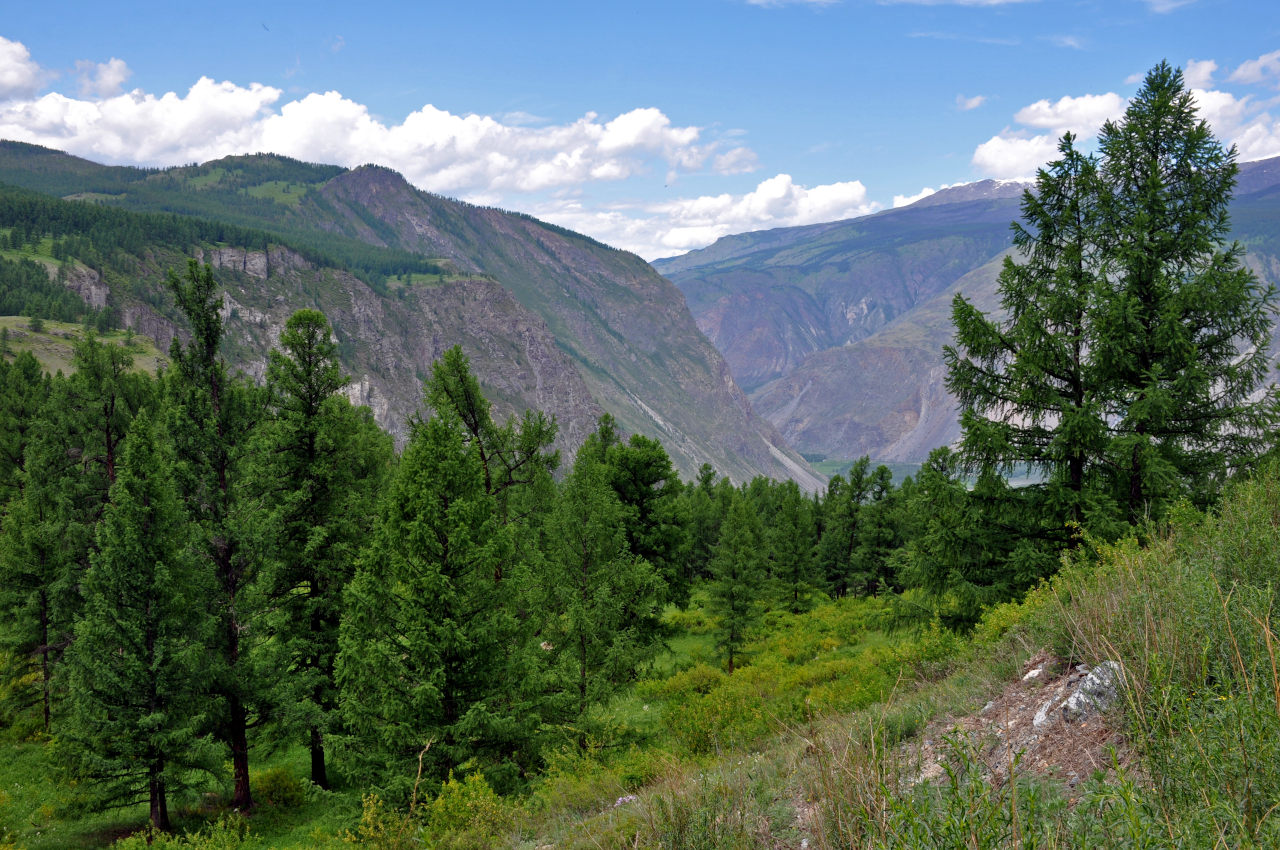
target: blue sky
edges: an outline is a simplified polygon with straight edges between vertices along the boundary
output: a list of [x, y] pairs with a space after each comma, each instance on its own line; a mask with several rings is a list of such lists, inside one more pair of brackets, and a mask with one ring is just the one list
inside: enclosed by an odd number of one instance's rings
[[949, 184], [1029, 175], [1053, 154], [1055, 139], [1068, 129], [1088, 138], [1136, 92], [1142, 73], [1163, 58], [1184, 68], [1215, 131], [1249, 159], [1280, 155], [1280, 11], [1264, 0], [881, 0], [684, 0], [680, 2], [485, 2], [249, 3], [227, 0], [190, 14], [174, 3], [12, 3], [0, 19], [0, 136], [45, 144], [102, 162], [171, 165], [263, 150], [350, 166], [373, 161], [394, 168], [422, 188], [480, 203], [525, 211], [653, 258], [699, 247], [729, 233], [864, 215]]

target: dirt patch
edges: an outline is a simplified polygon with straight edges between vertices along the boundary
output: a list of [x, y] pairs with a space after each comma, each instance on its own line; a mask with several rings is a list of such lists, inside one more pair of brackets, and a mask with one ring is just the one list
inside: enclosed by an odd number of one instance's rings
[[1116, 763], [1127, 768], [1132, 757], [1119, 730], [1114, 726], [1104, 700], [1087, 706], [1084, 711], [1074, 710], [1080, 698], [1064, 711], [1073, 694], [1079, 693], [1091, 671], [1086, 665], [1072, 665], [1044, 651], [1027, 661], [1020, 679], [1011, 683], [977, 713], [961, 717], [948, 717], [932, 722], [918, 741], [920, 772], [916, 781], [934, 781], [945, 776], [944, 764], [952, 748], [946, 739], [958, 732], [972, 744], [992, 783], [1004, 783], [1014, 763], [1019, 775], [1062, 781], [1071, 804], [1077, 799], [1076, 788], [1099, 771], [1110, 772]]

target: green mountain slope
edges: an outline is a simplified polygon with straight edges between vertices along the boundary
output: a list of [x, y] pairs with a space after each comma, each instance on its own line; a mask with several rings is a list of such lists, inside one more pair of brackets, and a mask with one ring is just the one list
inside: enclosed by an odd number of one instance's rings
[[[105, 167], [34, 146], [1, 142], [0, 181], [111, 207], [230, 224], [232, 239], [192, 238], [188, 250], [216, 266], [227, 291], [239, 365], [255, 375], [290, 311], [307, 305], [326, 310], [343, 344], [344, 362], [356, 377], [352, 395], [373, 407], [383, 425], [399, 433], [420, 399], [420, 378], [441, 350], [460, 342], [473, 358], [475, 370], [505, 410], [538, 407], [556, 415], [562, 426], [562, 448], [573, 450], [605, 409], [613, 413], [625, 429], [659, 438], [686, 475], [706, 461], [738, 480], [762, 474], [818, 487], [820, 480], [769, 424], [756, 417], [717, 350], [700, 334], [678, 290], [637, 257], [526, 216], [467, 205], [416, 190], [394, 171], [368, 166], [350, 171], [265, 155], [228, 158], [198, 166], [154, 171]], [[144, 298], [123, 292], [117, 279], [100, 281], [123, 318], [162, 342], [172, 335], [155, 282], [164, 262], [181, 266], [183, 250], [134, 249], [135, 277], [152, 273]]]

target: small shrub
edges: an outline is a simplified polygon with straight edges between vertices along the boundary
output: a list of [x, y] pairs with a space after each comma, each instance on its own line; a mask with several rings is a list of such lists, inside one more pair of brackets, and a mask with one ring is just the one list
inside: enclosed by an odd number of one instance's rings
[[363, 797], [361, 817], [354, 833], [348, 831], [343, 834], [343, 843], [380, 850], [417, 850], [421, 847], [419, 823], [408, 813], [399, 811], [386, 805], [375, 792]]
[[451, 832], [474, 832], [486, 837], [494, 836], [509, 826], [510, 816], [503, 801], [489, 785], [481, 774], [473, 774], [460, 781], [450, 772], [439, 793], [425, 809], [426, 832], [436, 837]]
[[271, 768], [257, 775], [253, 782], [254, 794], [257, 802], [282, 810], [297, 809], [306, 802], [306, 788], [304, 783], [284, 768]]

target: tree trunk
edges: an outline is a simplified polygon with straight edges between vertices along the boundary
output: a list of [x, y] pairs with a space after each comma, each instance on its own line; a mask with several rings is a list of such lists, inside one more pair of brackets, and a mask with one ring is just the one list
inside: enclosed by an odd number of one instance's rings
[[321, 731], [318, 727], [311, 727], [310, 732], [311, 780], [318, 788], [329, 790], [325, 762], [325, 756]]
[[247, 735], [247, 711], [238, 695], [232, 695], [228, 697], [229, 724], [227, 734], [232, 756], [234, 785], [233, 806], [241, 812], [248, 812], [253, 806], [250, 786]]
[[163, 760], [158, 759], [149, 767], [149, 786], [150, 822], [154, 829], [167, 833], [172, 830], [167, 808], [166, 790], [163, 775]]

